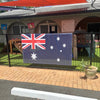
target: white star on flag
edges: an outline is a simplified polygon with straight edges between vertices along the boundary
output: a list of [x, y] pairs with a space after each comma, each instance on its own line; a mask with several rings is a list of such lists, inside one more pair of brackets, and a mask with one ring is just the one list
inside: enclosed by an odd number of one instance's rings
[[57, 41], [60, 41], [60, 37], [57, 37]]
[[34, 60], [36, 60], [37, 56], [38, 55], [33, 52], [33, 54], [31, 54], [31, 58]]

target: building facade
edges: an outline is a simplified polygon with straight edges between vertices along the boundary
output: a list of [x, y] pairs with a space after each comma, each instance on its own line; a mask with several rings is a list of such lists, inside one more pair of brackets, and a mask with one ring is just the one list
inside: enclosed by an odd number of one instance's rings
[[[4, 36], [1, 34], [8, 34], [9, 36], [9, 40], [19, 38], [20, 40], [20, 35], [24, 33], [38, 33], [36, 34], [43, 33], [47, 33], [45, 34], [51, 33], [49, 34], [58, 33], [73, 33], [78, 32], [82, 33], [91, 32], [96, 32], [100, 34], [100, 11], [99, 9], [95, 9], [87, 10], [87, 7], [83, 7], [83, 8], [76, 9], [72, 10], [74, 9], [68, 10], [70, 9], [58, 11], [49, 11], [49, 14], [48, 12], [36, 13], [34, 15], [30, 16], [31, 15], [25, 16], [17, 17], [13, 15], [13, 17], [7, 18], [7, 17], [5, 18], [1, 17], [0, 22], [1, 25], [4, 24], [8, 25], [6, 30], [2, 30], [0, 27], [0, 42], [1, 42], [5, 43]], [[73, 35], [74, 38], [73, 43], [73, 54], [76, 59], [77, 57], [77, 47], [78, 43], [77, 39], [78, 37], [77, 35]], [[81, 42], [84, 43], [84, 40], [86, 40], [86, 36], [88, 38], [86, 35], [85, 37], [81, 34], [80, 38], [79, 36]], [[34, 27], [32, 28], [28, 28], [28, 24], [30, 23], [33, 23]], [[95, 38], [95, 40], [100, 39], [100, 35], [96, 35]]]

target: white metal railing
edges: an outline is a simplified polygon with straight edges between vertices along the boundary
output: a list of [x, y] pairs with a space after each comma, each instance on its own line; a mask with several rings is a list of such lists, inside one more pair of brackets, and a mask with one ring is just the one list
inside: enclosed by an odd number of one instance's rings
[[25, 97], [33, 98], [37, 98], [37, 100], [41, 99], [44, 100], [96, 100], [98, 99], [84, 97], [69, 95], [57, 93], [48, 92], [35, 90], [20, 88], [15, 87], [11, 89], [11, 95]]

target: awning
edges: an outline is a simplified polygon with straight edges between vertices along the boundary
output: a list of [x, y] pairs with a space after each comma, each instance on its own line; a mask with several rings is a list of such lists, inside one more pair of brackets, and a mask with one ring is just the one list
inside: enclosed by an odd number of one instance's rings
[[74, 4], [64, 5], [50, 6], [42, 7], [38, 7], [34, 9], [35, 8], [25, 9], [27, 10], [22, 9], [18, 9], [2, 13], [0, 13], [0, 18], [20, 18], [23, 17], [21, 18], [26, 17], [31, 17], [31, 16], [35, 17], [38, 16], [36, 17], [41, 16], [50, 15], [67, 13], [71, 13], [78, 12], [76, 13], [87, 10], [90, 6], [90, 4], [88, 3], [82, 3], [80, 4]]
[[70, 4], [83, 3], [87, 3], [87, 1], [85, 0], [20, 0], [16, 1], [13, 1], [0, 3], [0, 6], [20, 6], [31, 7], [35, 7], [46, 6], [59, 5]]

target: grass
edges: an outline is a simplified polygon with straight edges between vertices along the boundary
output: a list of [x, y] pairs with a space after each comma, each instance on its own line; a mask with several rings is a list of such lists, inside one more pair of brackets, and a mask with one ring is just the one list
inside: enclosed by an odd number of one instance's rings
[[[41, 64], [35, 64], [25, 63], [23, 62], [23, 58], [22, 54], [10, 54], [10, 58], [11, 66], [20, 66], [27, 67], [38, 68], [42, 68], [46, 69], [44, 68], [52, 69], [65, 70], [75, 70], [75, 67], [73, 66], [71, 67], [67, 66], [67, 67], [63, 65], [55, 65]], [[6, 54], [1, 54], [0, 57], [0, 64], [5, 65], [9, 65], [8, 60], [8, 55]]]
[[[83, 61], [90, 61], [90, 58], [88, 56], [78, 57], [78, 59], [76, 60], [72, 60], [72, 66], [64, 66], [58, 65], [60, 66], [56, 65], [51, 65], [37, 64], [23, 63], [23, 58], [22, 54], [10, 54], [11, 64], [11, 66], [20, 66], [29, 67], [44, 68], [55, 68], [60, 69], [58, 68], [62, 69], [77, 70], [79, 70], [80, 61], [83, 59], [85, 60]], [[93, 57], [93, 60], [92, 65], [99, 67], [98, 68], [98, 72], [100, 72], [100, 48], [96, 49], [95, 50], [95, 57]], [[8, 55], [6, 54], [0, 54], [0, 64], [5, 65], [9, 65], [8, 62]], [[74, 67], [75, 66], [77, 67]]]
[[2, 51], [4, 47], [4, 43], [0, 43], [0, 53]]

